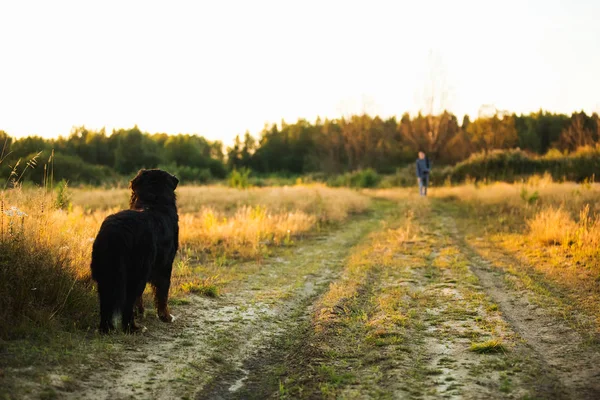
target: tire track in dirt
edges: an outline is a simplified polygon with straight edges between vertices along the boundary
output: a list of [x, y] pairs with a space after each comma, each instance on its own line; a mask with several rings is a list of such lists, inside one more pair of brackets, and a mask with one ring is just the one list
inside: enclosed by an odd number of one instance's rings
[[[271, 336], [268, 341], [263, 341], [266, 345], [253, 347], [244, 356], [238, 358], [238, 369], [232, 373], [227, 372], [215, 374], [214, 379], [195, 395], [195, 399], [261, 399], [277, 392], [280, 364], [292, 349], [292, 343], [309, 322], [315, 299], [328, 288], [330, 283], [337, 279], [350, 249], [371, 231], [379, 227], [382, 216], [377, 212], [368, 221], [354, 222], [345, 226], [343, 231], [329, 238], [321, 245], [328, 249], [327, 253], [317, 248], [298, 249], [297, 254], [302, 258], [299, 262], [317, 263], [311, 273], [320, 278], [317, 284], [309, 283], [300, 289], [304, 294], [292, 296], [292, 301], [280, 305], [282, 311], [278, 315], [285, 314], [285, 318], [280, 319], [277, 334]], [[323, 270], [323, 264], [330, 266]], [[265, 332], [273, 328], [266, 327]]]
[[[410, 211], [400, 228], [389, 228], [375, 234], [366, 242], [354, 249], [342, 276], [323, 298], [328, 299], [342, 293], [338, 303], [327, 309], [327, 318], [322, 320], [322, 308], [315, 308], [305, 330], [296, 335], [295, 343], [277, 357], [265, 357], [262, 362], [279, 364], [280, 391], [271, 383], [270, 390], [258, 391], [261, 386], [260, 372], [255, 373], [254, 387], [260, 395], [238, 398], [259, 398], [283, 396], [289, 398], [516, 398], [533, 395], [529, 385], [533, 367], [526, 363], [530, 360], [511, 353], [477, 354], [469, 350], [471, 343], [497, 337], [506, 338], [505, 345], [514, 348], [514, 334], [477, 283], [477, 279], [468, 268], [467, 261], [455, 244], [426, 213], [419, 216], [419, 226], [411, 228]], [[361, 276], [356, 267], [366, 272], [357, 289], [351, 289], [356, 281], [352, 276]], [[275, 364], [270, 370], [278, 370]]]
[[[511, 290], [506, 283], [502, 274], [498, 274], [489, 266], [493, 263], [474, 255], [473, 259], [473, 271], [479, 278], [486, 291], [494, 300], [504, 312], [505, 318], [524, 341], [535, 353], [536, 357], [550, 374], [555, 377], [564, 389], [565, 397], [573, 399], [600, 399], [600, 355], [596, 348], [590, 346], [580, 334], [568, 326], [567, 322], [562, 320], [551, 312], [537, 305], [529, 299], [529, 293]], [[549, 386], [545, 393], [550, 394], [555, 383], [545, 382]], [[562, 397], [560, 392], [553, 392], [558, 397]]]
[[[323, 298], [319, 297], [318, 301], [312, 298], [305, 302], [304, 306], [296, 309], [294, 320], [295, 324], [290, 325], [285, 334], [280, 336], [269, 348], [263, 349], [245, 361], [244, 368], [250, 372], [243, 387], [234, 392], [227, 392], [227, 386], [220, 382], [200, 393], [198, 397], [204, 399], [221, 398], [244, 399], [285, 398], [298, 398], [294, 395], [290, 395], [283, 381], [294, 368], [312, 368], [307, 364], [315, 357], [319, 358], [323, 356], [322, 349], [315, 345], [310, 340], [320, 340], [315, 335], [315, 315], [319, 315], [327, 321], [335, 320], [339, 316], [369, 308], [370, 289], [378, 279], [379, 269], [372, 269], [358, 274], [361, 276], [359, 285], [355, 287], [356, 292], [348, 293], [341, 302], [335, 301], [327, 306], [322, 303]], [[356, 277], [349, 277], [347, 271], [349, 259], [355, 258], [357, 252], [364, 251], [364, 243], [372, 241], [370, 239], [356, 241], [354, 247], [344, 255], [343, 259], [339, 260], [340, 269], [344, 268], [341, 274], [337, 274], [330, 287], [328, 293], [336, 287], [344, 291], [345, 286], [341, 282], [351, 281], [355, 282]], [[401, 211], [392, 204], [386, 203], [393, 206], [391, 211], [382, 216], [377, 217], [387, 220]], [[320, 397], [317, 392], [312, 392], [308, 389], [299, 397], [308, 398]], [[382, 224], [373, 234], [377, 234], [388, 225]], [[312, 370], [309, 374], [313, 376], [322, 372]], [[323, 323], [329, 326], [329, 321]], [[355, 349], [350, 349], [351, 354]]]
[[[539, 315], [532, 316], [518, 304], [511, 307], [512, 299], [523, 295], [501, 285], [503, 277], [492, 273], [482, 274], [482, 260], [467, 245], [453, 218], [444, 210], [431, 203], [421, 203], [418, 218], [418, 232], [412, 237], [403, 236], [404, 246], [397, 246], [398, 231], [389, 229], [374, 236], [371, 250], [360, 247], [355, 252], [361, 259], [358, 263], [371, 271], [355, 294], [340, 306], [333, 307], [333, 319], [325, 325], [318, 325], [319, 309], [315, 309], [306, 330], [287, 351], [272, 359], [264, 358], [267, 363], [279, 363], [280, 393], [272, 383], [271, 390], [262, 392], [260, 398], [282, 395], [292, 398], [468, 398], [472, 399], [487, 398], [598, 398], [595, 383], [586, 384], [586, 379], [596, 379], [598, 364], [593, 364], [596, 356], [576, 351], [582, 340], [569, 334], [558, 343], [546, 341], [529, 321], [536, 317], [538, 326], [558, 328], [556, 336], [566, 333], [564, 323], [542, 310]], [[578, 358], [575, 369], [564, 368], [565, 364]], [[372, 254], [381, 251], [394, 254], [392, 258]], [[588, 368], [590, 373], [578, 374], [578, 367]], [[474, 343], [482, 348], [482, 354], [472, 350]], [[254, 387], [265, 381], [257, 379]]]
[[[294, 344], [257, 353], [246, 366], [253, 370], [247, 390], [225, 398], [259, 398], [285, 396], [292, 398], [334, 397], [343, 398], [502, 398], [589, 399], [600, 398], [598, 388], [600, 364], [596, 350], [586, 345], [585, 339], [549, 310], [535, 305], [527, 292], [517, 291], [506, 284], [503, 272], [491, 268], [492, 262], [482, 257], [466, 240], [449, 211], [434, 204], [419, 217], [420, 231], [417, 239], [407, 241], [406, 251], [397, 251], [394, 261], [373, 267], [351, 304], [335, 307], [336, 323], [325, 327], [325, 332], [315, 333], [313, 324], [317, 310], [312, 310], [314, 316], [305, 319], [304, 331], [297, 332]], [[472, 343], [480, 343], [497, 338], [506, 347], [497, 354], [478, 354], [469, 350]], [[288, 384], [297, 384], [292, 395], [286, 393]], [[279, 394], [273, 377], [277, 376], [281, 385]]]
[[[538, 395], [543, 398], [596, 399], [600, 398], [600, 355], [597, 345], [592, 344], [554, 311], [540, 306], [535, 302], [533, 293], [526, 290], [517, 290], [507, 283], [509, 279], [517, 279], [502, 269], [502, 264], [518, 265], [519, 261], [496, 249], [493, 250], [494, 260], [488, 259], [476, 248], [484, 244], [467, 243], [464, 232], [460, 231], [455, 220], [447, 215], [442, 221], [469, 259], [471, 271], [477, 276], [484, 290], [498, 305], [505, 319], [524, 342], [524, 346], [528, 348], [532, 358], [539, 364], [542, 370], [541, 379], [535, 383]], [[446, 215], [450, 214], [441, 206], [441, 211]]]
[[[468, 267], [465, 256], [446, 233], [440, 222], [429, 219], [429, 214], [425, 214], [428, 220], [422, 221], [421, 233], [404, 255], [397, 256], [406, 259], [402, 267], [404, 274], [391, 274], [381, 283], [379, 291], [385, 293], [385, 287], [406, 283], [407, 290], [406, 307], [414, 312], [405, 337], [410, 338], [405, 349], [388, 348], [385, 355], [387, 367], [382, 382], [388, 393], [396, 398], [445, 398], [452, 399], [473, 398], [519, 398], [531, 395], [525, 376], [518, 375], [524, 360], [506, 353], [482, 355], [470, 351], [471, 344], [493, 338], [503, 338], [507, 342], [512, 342], [511, 337], [513, 333], [478, 285], [475, 277]], [[410, 361], [406, 362], [407, 354]]]
[[[243, 388], [248, 372], [244, 365], [247, 360], [262, 351], [268, 351], [301, 322], [301, 316], [313, 300], [337, 276], [349, 249], [367, 233], [379, 225], [379, 217], [356, 217], [341, 228], [321, 238], [307, 240], [292, 248], [275, 252], [280, 256], [267, 259], [259, 269], [232, 285], [220, 298], [212, 299], [189, 295], [189, 304], [173, 307], [178, 318], [173, 325], [162, 324], [151, 317], [146, 318], [147, 334], [135, 337], [117, 335], [111, 339], [119, 354], [108, 361], [98, 361], [82, 366], [76, 371], [57, 368], [48, 375], [50, 379], [54, 379], [62, 397], [69, 399], [188, 398], [228, 398]], [[76, 376], [78, 382], [67, 389], [61, 387], [59, 377], [65, 375]], [[243, 269], [243, 265], [231, 267]]]

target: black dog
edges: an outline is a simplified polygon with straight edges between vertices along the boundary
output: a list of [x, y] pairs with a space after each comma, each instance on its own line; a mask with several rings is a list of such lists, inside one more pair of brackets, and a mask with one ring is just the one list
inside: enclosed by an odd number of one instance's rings
[[105, 333], [114, 329], [113, 316], [117, 311], [121, 312], [123, 330], [130, 333], [141, 329], [134, 323], [134, 307], [137, 302], [139, 312], [143, 312], [141, 297], [147, 282], [153, 284], [156, 308], [159, 318], [166, 322], [172, 322], [174, 318], [170, 313], [167, 304], [173, 260], [177, 252], [179, 232], [175, 190], [179, 182], [176, 177], [161, 169], [139, 170], [137, 175], [130, 183], [131, 190], [130, 209], [108, 216], [103, 223], [93, 245], [91, 266], [92, 276], [97, 283], [100, 303], [100, 332]]

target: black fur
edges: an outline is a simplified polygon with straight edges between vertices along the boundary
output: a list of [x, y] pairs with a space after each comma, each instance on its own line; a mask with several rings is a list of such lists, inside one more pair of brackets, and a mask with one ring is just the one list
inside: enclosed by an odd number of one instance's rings
[[134, 322], [134, 308], [137, 302], [139, 312], [143, 312], [141, 297], [147, 282], [151, 283], [154, 289], [155, 304], [159, 318], [166, 322], [171, 322], [173, 318], [167, 306], [168, 295], [173, 261], [177, 251], [179, 233], [175, 191], [179, 180], [161, 169], [139, 170], [137, 175], [130, 183], [131, 190], [130, 209], [108, 216], [103, 223], [93, 245], [91, 266], [92, 276], [97, 283], [100, 305], [100, 332], [105, 333], [114, 329], [113, 316], [117, 311], [121, 313], [123, 331], [133, 332], [139, 329]]

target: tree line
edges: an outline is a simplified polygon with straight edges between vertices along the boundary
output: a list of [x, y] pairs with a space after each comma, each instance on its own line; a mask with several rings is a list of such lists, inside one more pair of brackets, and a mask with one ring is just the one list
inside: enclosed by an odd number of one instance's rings
[[55, 180], [66, 179], [71, 182], [97, 184], [131, 175], [141, 168], [164, 168], [177, 174], [185, 181], [203, 182], [223, 178], [232, 170], [248, 169], [260, 174], [299, 175], [313, 173], [321, 173], [329, 176], [370, 169], [383, 174], [392, 173], [414, 161], [417, 151], [424, 150], [436, 165], [454, 165], [477, 153], [487, 154], [495, 150], [518, 148], [532, 155], [542, 155], [556, 150], [563, 154], [587, 146], [596, 146], [600, 141], [600, 122], [597, 114], [588, 115], [581, 111], [568, 115], [541, 111], [525, 115], [519, 115], [496, 111], [487, 115], [481, 114], [473, 121], [466, 115], [460, 122], [453, 113], [445, 112], [439, 115], [402, 115], [399, 120], [395, 117], [385, 119], [364, 114], [335, 119], [317, 119], [314, 123], [301, 119], [296, 122], [265, 125], [257, 139], [248, 132], [243, 137], [237, 136], [231, 146], [225, 149], [221, 141], [210, 141], [199, 135], [187, 134], [169, 135], [164, 133], [152, 134], [143, 132], [137, 127], [115, 130], [109, 135], [103, 130], [91, 130], [84, 127], [73, 128], [69, 136], [51, 140], [33, 136], [16, 139], [0, 130], [0, 144], [3, 148], [0, 166], [0, 176], [8, 178], [11, 172], [23, 168], [29, 163], [26, 179], [39, 183], [51, 174]]
[[6, 177], [11, 171], [25, 168], [27, 162], [34, 161], [26, 175], [28, 179], [38, 183], [53, 174], [55, 180], [65, 179], [71, 182], [96, 184], [119, 180], [121, 176], [130, 176], [142, 168], [163, 168], [176, 173], [185, 180], [203, 182], [213, 179], [223, 179], [227, 174], [222, 143], [218, 141], [210, 141], [201, 136], [188, 134], [169, 135], [165, 133], [151, 134], [143, 132], [135, 125], [133, 128], [115, 130], [108, 136], [104, 129], [95, 131], [82, 127], [74, 128], [68, 137], [60, 137], [56, 139], [47, 139], [37, 136], [32, 136], [15, 139], [0, 130], [0, 144], [4, 149], [0, 166], [1, 176]]
[[472, 122], [467, 115], [459, 122], [456, 116], [448, 112], [437, 115], [403, 115], [398, 121], [396, 117], [385, 119], [364, 114], [331, 120], [317, 119], [314, 124], [302, 119], [293, 124], [282, 123], [265, 126], [258, 140], [247, 132], [243, 138], [236, 137], [233, 145], [227, 151], [227, 168], [249, 168], [254, 171], [266, 173], [281, 172], [295, 174], [322, 172], [329, 174], [340, 174], [357, 170], [372, 169], [380, 173], [390, 173], [414, 161], [419, 150], [425, 151], [437, 165], [453, 165], [468, 158], [471, 154], [496, 150], [518, 148], [529, 153], [542, 155], [553, 149], [563, 152], [570, 152], [584, 146], [593, 146], [599, 143], [600, 125], [598, 114], [586, 115], [583, 111], [569, 115], [541, 111], [523, 115], [496, 112], [492, 115], [481, 115]]

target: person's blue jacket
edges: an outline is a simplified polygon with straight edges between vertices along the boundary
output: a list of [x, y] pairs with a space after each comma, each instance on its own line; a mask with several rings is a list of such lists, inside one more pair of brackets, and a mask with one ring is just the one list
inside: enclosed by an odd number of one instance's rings
[[429, 176], [430, 168], [430, 163], [427, 157], [423, 159], [417, 159], [416, 164], [416, 174], [418, 178], [425, 178]]

